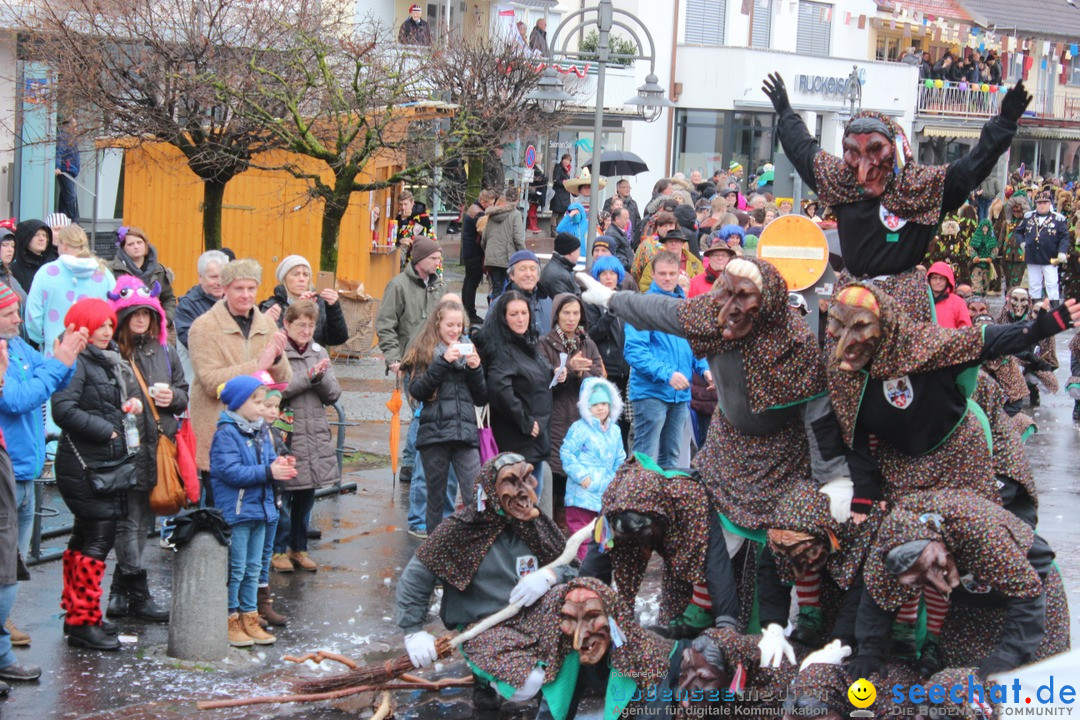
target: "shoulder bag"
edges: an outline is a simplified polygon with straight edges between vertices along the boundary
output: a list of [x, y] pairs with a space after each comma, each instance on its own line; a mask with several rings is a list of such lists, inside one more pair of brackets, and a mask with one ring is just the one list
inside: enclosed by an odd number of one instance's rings
[[130, 490], [136, 483], [136, 471], [134, 462], [129, 458], [113, 463], [90, 468], [79, 453], [69, 435], [65, 433], [64, 437], [83, 471], [94, 492], [101, 495]]
[[154, 419], [158, 433], [156, 455], [157, 481], [150, 493], [149, 504], [156, 515], [163, 516], [173, 515], [188, 505], [188, 497], [178, 466], [176, 445], [163, 430], [157, 409], [134, 358], [129, 361]]

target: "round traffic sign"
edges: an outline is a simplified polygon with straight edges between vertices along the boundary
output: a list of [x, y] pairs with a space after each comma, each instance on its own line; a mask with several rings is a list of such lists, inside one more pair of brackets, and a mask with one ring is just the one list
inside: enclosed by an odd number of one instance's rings
[[798, 215], [785, 215], [777, 218], [768, 225], [759, 238], [757, 252], [758, 257], [768, 261], [776, 267], [787, 282], [789, 290], [799, 291], [811, 287], [823, 276], [828, 263], [829, 249], [825, 233], [809, 218]]
[[525, 155], [525, 166], [529, 169], [534, 169], [536, 162], [536, 150], [533, 145], [529, 145], [526, 150]]

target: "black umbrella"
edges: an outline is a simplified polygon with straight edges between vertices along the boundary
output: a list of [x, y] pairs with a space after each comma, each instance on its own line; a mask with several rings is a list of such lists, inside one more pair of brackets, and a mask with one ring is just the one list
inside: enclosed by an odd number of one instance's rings
[[[610, 151], [601, 153], [599, 175], [607, 177], [633, 175], [648, 171], [648, 167], [644, 161], [634, 153], [626, 151]], [[596, 172], [592, 167], [592, 159], [582, 167], [589, 168], [591, 172]]]

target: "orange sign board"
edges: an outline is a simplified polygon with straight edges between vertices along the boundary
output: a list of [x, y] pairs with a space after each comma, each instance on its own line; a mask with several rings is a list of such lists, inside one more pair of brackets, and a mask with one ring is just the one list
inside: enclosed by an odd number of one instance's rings
[[787, 282], [789, 290], [798, 291], [811, 287], [821, 278], [827, 268], [829, 253], [828, 242], [823, 231], [809, 218], [798, 215], [784, 215], [773, 220], [762, 233], [758, 241], [757, 256], [775, 266]]

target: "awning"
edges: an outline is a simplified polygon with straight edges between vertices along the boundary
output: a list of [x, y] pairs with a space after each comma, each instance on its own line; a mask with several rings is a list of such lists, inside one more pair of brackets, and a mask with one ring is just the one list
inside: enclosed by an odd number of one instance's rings
[[522, 6], [536, 8], [555, 8], [558, 4], [558, 0], [513, 0], [509, 4], [513, 6]]
[[981, 128], [972, 128], [925, 125], [921, 131], [922, 135], [926, 137], [970, 138], [975, 139], [979, 138], [981, 133]]
[[1023, 124], [1018, 132], [1017, 137], [1023, 139], [1051, 139], [1073, 141], [1080, 140], [1080, 126], [1068, 128], [1062, 127], [1043, 127]]

